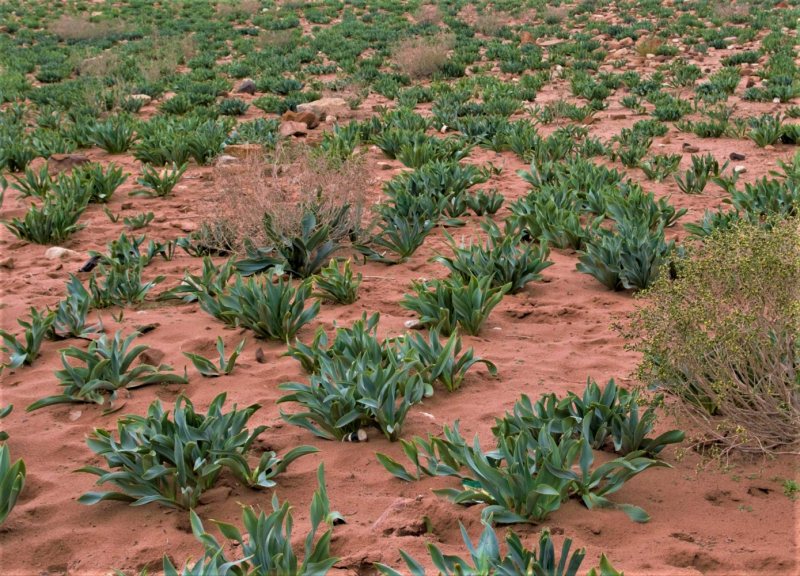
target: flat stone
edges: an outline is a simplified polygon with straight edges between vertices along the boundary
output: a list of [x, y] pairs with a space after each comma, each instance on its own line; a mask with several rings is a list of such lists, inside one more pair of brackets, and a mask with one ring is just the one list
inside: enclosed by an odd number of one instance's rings
[[309, 111], [312, 112], [319, 118], [325, 118], [329, 115], [333, 115], [339, 119], [348, 118], [354, 114], [346, 100], [336, 97], [326, 97], [312, 102], [297, 104], [297, 113]]
[[280, 125], [279, 130], [280, 135], [284, 137], [288, 137], [298, 135], [306, 135], [308, 131], [307, 124], [300, 122], [288, 121], [290, 122], [284, 122]]
[[252, 95], [256, 93], [256, 83], [251, 79], [247, 78], [242, 81], [242, 83], [236, 88], [235, 93], [242, 94], [247, 94]]
[[262, 146], [258, 144], [232, 144], [234, 145], [229, 145], [224, 148], [225, 155], [233, 157], [233, 158], [243, 160], [249, 157], [261, 155], [263, 152]]
[[729, 156], [730, 160], [737, 161], [741, 161], [746, 159], [746, 157], [744, 154], [740, 154], [735, 152], [732, 152]]
[[45, 253], [45, 257], [50, 260], [54, 260], [63, 258], [67, 258], [79, 254], [72, 250], [61, 247], [50, 247]]
[[145, 106], [151, 103], [152, 99], [149, 95], [145, 94], [135, 94], [129, 96], [129, 99], [140, 100], [142, 101]]
[[139, 364], [144, 364], [158, 367], [165, 355], [164, 352], [156, 348], [149, 348], [143, 352], [139, 356]]

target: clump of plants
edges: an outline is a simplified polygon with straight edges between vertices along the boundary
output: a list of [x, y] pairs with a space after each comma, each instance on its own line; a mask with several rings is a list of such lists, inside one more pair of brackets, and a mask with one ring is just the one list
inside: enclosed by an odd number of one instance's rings
[[800, 408], [797, 376], [799, 364], [796, 343], [798, 312], [800, 253], [796, 219], [791, 218], [768, 226], [740, 221], [706, 235], [703, 243], [696, 243], [687, 248], [685, 257], [675, 261], [674, 279], [665, 273], [641, 297], [641, 307], [633, 314], [630, 328], [623, 331], [632, 349], [643, 353], [643, 360], [638, 369], [638, 377], [649, 386], [658, 388], [681, 399], [679, 408], [694, 419], [710, 439], [727, 449], [774, 453], [796, 451], [800, 443]]

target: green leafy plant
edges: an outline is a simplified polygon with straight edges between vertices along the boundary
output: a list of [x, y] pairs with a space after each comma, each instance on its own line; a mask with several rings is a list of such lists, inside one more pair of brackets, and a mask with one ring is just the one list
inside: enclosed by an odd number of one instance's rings
[[219, 368], [210, 360], [198, 354], [183, 352], [183, 355], [190, 359], [197, 370], [204, 376], [211, 377], [230, 374], [235, 366], [235, 363], [245, 344], [246, 340], [243, 340], [237, 347], [228, 359], [225, 358], [224, 345], [222, 338], [218, 335], [217, 342], [217, 349], [220, 355]]
[[50, 194], [46, 196], [41, 207], [31, 204], [22, 220], [15, 216], [10, 221], [0, 220], [12, 234], [22, 240], [26, 240], [42, 245], [63, 243], [70, 235], [86, 227], [87, 223], [79, 224], [78, 220], [86, 209], [86, 200], [76, 200], [72, 198], [60, 198]]
[[347, 305], [354, 303], [358, 297], [358, 289], [363, 277], [359, 272], [355, 278], [350, 267], [350, 260], [346, 260], [344, 264], [343, 271], [340, 270], [337, 262], [332, 259], [327, 267], [321, 268], [319, 274], [314, 276], [314, 280], [315, 286], [318, 291], [311, 295], [342, 304]]
[[117, 118], [97, 123], [92, 130], [89, 138], [94, 144], [108, 153], [113, 155], [125, 153], [133, 144], [137, 138], [133, 126], [122, 118]]
[[[86, 350], [74, 347], [60, 351], [63, 370], [58, 370], [54, 373], [59, 380], [59, 385], [64, 388], [63, 393], [36, 401], [27, 408], [26, 412], [62, 403], [91, 403], [104, 404], [106, 400], [104, 393], [110, 393], [109, 402], [112, 407], [120, 389], [129, 390], [152, 384], [169, 383], [187, 384], [187, 377], [169, 373], [173, 368], [163, 364], [157, 367], [146, 364], [141, 364], [131, 368], [135, 359], [150, 347], [145, 345], [131, 346], [132, 342], [140, 334], [134, 332], [123, 341], [121, 330], [110, 341], [105, 333], [98, 339], [91, 342]], [[79, 366], [73, 366], [68, 363], [67, 358], [73, 358], [79, 362]]]
[[386, 252], [379, 252], [365, 244], [356, 244], [354, 247], [359, 254], [363, 255], [365, 261], [375, 261], [387, 264], [397, 264], [405, 262], [423, 244], [425, 239], [432, 231], [435, 226], [435, 221], [423, 218], [417, 218], [409, 219], [399, 215], [385, 216], [378, 224], [380, 231], [371, 237], [371, 244], [397, 254], [397, 258], [390, 258], [386, 256]]
[[[262, 511], [258, 516], [252, 508], [243, 508], [243, 523], [247, 531], [247, 539], [235, 526], [222, 522], [214, 522], [225, 537], [236, 542], [246, 559], [231, 564], [224, 555], [224, 549], [214, 537], [204, 531], [201, 521], [194, 511], [189, 512], [194, 536], [203, 543], [208, 557], [217, 558], [218, 563], [224, 562], [223, 566], [238, 565], [227, 568], [237, 576], [323, 576], [341, 559], [330, 556], [330, 545], [333, 524], [344, 522], [339, 512], [331, 511], [324, 480], [324, 462], [318, 469], [318, 487], [313, 496], [310, 508], [311, 528], [304, 541], [304, 555], [301, 561], [291, 546], [293, 521], [288, 502], [278, 503], [277, 494], [273, 494], [272, 503], [273, 512], [268, 515]], [[314, 543], [319, 528], [324, 523], [330, 527]]]
[[478, 278], [472, 275], [467, 283], [458, 277], [442, 280], [435, 280], [424, 282], [412, 281], [412, 288], [416, 295], [405, 295], [400, 303], [402, 308], [415, 312], [420, 316], [420, 321], [425, 325], [438, 328], [443, 335], [449, 336], [458, 326], [471, 335], [476, 335], [494, 307], [502, 300], [503, 295], [510, 290], [512, 284], [492, 287], [493, 276], [489, 275]]
[[472, 194], [466, 194], [464, 198], [467, 205], [473, 212], [476, 216], [492, 215], [499, 211], [506, 199], [499, 193], [496, 187], [488, 193], [482, 189]]
[[759, 117], [749, 117], [748, 122], [750, 129], [746, 136], [756, 143], [756, 145], [762, 148], [766, 146], [775, 144], [781, 136], [782, 129], [781, 124], [782, 124], [781, 113], [776, 115], [764, 114]]
[[311, 446], [301, 446], [290, 451], [281, 459], [273, 452], [264, 452], [255, 468], [251, 468], [245, 455], [255, 439], [269, 427], [261, 425], [250, 432], [246, 427], [249, 420], [260, 407], [257, 403], [238, 411], [235, 404], [230, 412], [222, 413], [227, 393], [222, 393], [213, 400], [206, 414], [196, 412], [192, 403], [182, 395], [176, 400], [171, 420], [169, 411], [164, 412], [160, 399], [151, 404], [146, 416], [127, 415], [117, 421], [118, 440], [114, 440], [114, 433], [98, 428], [86, 439], [90, 450], [105, 458], [109, 471], [90, 465], [74, 471], [99, 475], [98, 485], [108, 482], [120, 488], [123, 492], [90, 492], [81, 496], [78, 501], [89, 505], [108, 500], [126, 501], [138, 506], [155, 502], [169, 507], [191, 509], [195, 507], [203, 492], [212, 489], [225, 468], [243, 484], [251, 488], [267, 488], [275, 486], [274, 478], [298, 458], [319, 451]]
[[15, 336], [1, 329], [0, 334], [5, 345], [1, 350], [10, 356], [9, 362], [2, 365], [3, 367], [16, 368], [24, 364], [31, 365], [38, 355], [43, 341], [51, 335], [55, 319], [55, 315], [52, 311], [40, 312], [31, 306], [28, 321], [17, 319], [18, 324], [24, 329], [24, 342], [20, 342]]
[[226, 262], [218, 266], [214, 264], [210, 257], [203, 257], [203, 269], [199, 276], [191, 274], [187, 269], [184, 273], [184, 277], [178, 286], [159, 294], [158, 300], [167, 300], [178, 299], [185, 303], [193, 302], [198, 300], [197, 293], [203, 293], [213, 297], [225, 292], [228, 282], [235, 272], [234, 267], [234, 257], [229, 258]]
[[545, 241], [539, 246], [523, 243], [521, 233], [503, 234], [497, 225], [488, 219], [480, 224], [487, 236], [485, 245], [479, 243], [459, 246], [453, 238], [445, 231], [445, 238], [454, 255], [450, 257], [446, 257], [439, 253], [429, 261], [441, 264], [448, 268], [453, 276], [457, 276], [466, 284], [472, 276], [482, 277], [491, 276], [494, 288], [510, 284], [509, 293], [516, 293], [523, 289], [529, 282], [541, 280], [541, 272], [554, 263], [548, 259], [549, 249]]
[[63, 338], [71, 337], [82, 338], [88, 338], [92, 335], [103, 331], [102, 320], [97, 325], [91, 326], [87, 324], [86, 319], [92, 303], [92, 295], [74, 275], [70, 274], [70, 279], [67, 285], [67, 294], [66, 299], [59, 301], [55, 311], [53, 326], [56, 336]]
[[0, 449], [0, 525], [4, 522], [14, 507], [25, 485], [26, 469], [23, 459], [19, 459], [12, 465], [10, 459], [9, 450], [7, 445], [3, 445]]
[[[301, 220], [301, 234], [297, 236], [289, 236], [275, 227], [272, 216], [265, 212], [263, 218], [264, 229], [267, 237], [272, 243], [278, 255], [283, 259], [282, 266], [285, 271], [299, 278], [308, 278], [319, 272], [323, 265], [339, 247], [331, 239], [331, 227], [326, 224], [317, 226], [317, 218], [313, 211], [306, 211]], [[348, 210], [350, 206], [344, 205], [341, 210], [341, 215]]]
[[[549, 530], [545, 529], [541, 531], [538, 542], [540, 551], [526, 549], [520, 538], [513, 530], [509, 530], [505, 538], [505, 543], [508, 549], [507, 555], [502, 556], [496, 532], [492, 526], [492, 518], [482, 520], [484, 529], [476, 546], [472, 543], [464, 526], [460, 524], [462, 538], [470, 555], [469, 560], [455, 555], [445, 555], [435, 544], [429, 543], [427, 545], [431, 560], [441, 576], [457, 576], [467, 574], [471, 576], [511, 576], [527, 574], [535, 576], [577, 576], [586, 553], [585, 549], [581, 548], [570, 554], [572, 539], [566, 538], [562, 545], [560, 559], [555, 557], [555, 547]], [[426, 576], [426, 570], [405, 551], [399, 550], [400, 555], [413, 576]], [[600, 561], [600, 576], [622, 576], [611, 565], [606, 556], [602, 553]], [[384, 564], [375, 563], [375, 566], [383, 576], [401, 576], [403, 574]], [[589, 571], [588, 576], [598, 576], [594, 568]]]
[[202, 309], [230, 324], [238, 325], [253, 330], [258, 337], [282, 340], [287, 342], [306, 324], [317, 316], [321, 305], [318, 299], [306, 310], [305, 303], [312, 293], [312, 279], [307, 279], [294, 288], [282, 278], [277, 279], [273, 272], [269, 277], [258, 280], [251, 278], [245, 282], [240, 275], [236, 274], [234, 285], [229, 287], [228, 293], [215, 296], [201, 292], [197, 293]]
[[117, 264], [107, 268], [101, 263], [98, 267], [98, 271], [91, 276], [88, 288], [92, 295], [92, 306], [99, 308], [105, 308], [113, 306], [120, 306], [125, 307], [140, 303], [144, 300], [146, 296], [156, 285], [164, 280], [165, 276], [157, 276], [147, 283], [142, 283], [142, 273], [149, 259], [147, 255], [142, 254], [138, 260], [127, 266]]
[[167, 168], [160, 170], [150, 165], [141, 166], [142, 176], [137, 178], [137, 182], [147, 189], [130, 193], [129, 195], [155, 197], [162, 198], [170, 195], [175, 186], [188, 167], [188, 162], [179, 167], [173, 162], [171, 170]]
[[491, 376], [497, 375], [497, 369], [495, 365], [487, 360], [474, 356], [473, 348], [469, 348], [459, 358], [462, 348], [461, 338], [455, 331], [451, 334], [447, 341], [443, 344], [440, 338], [438, 328], [431, 328], [428, 341], [421, 334], [409, 334], [400, 342], [400, 349], [415, 354], [422, 367], [421, 372], [427, 383], [431, 384], [435, 381], [441, 382], [449, 392], [459, 388], [469, 368], [478, 363], [483, 363]]
[[20, 198], [24, 198], [32, 196], [43, 200], [51, 189], [53, 182], [48, 170], [48, 166], [45, 164], [39, 170], [38, 174], [29, 167], [25, 167], [25, 174], [24, 178], [13, 175], [14, 182], [11, 183], [11, 188], [20, 192]]

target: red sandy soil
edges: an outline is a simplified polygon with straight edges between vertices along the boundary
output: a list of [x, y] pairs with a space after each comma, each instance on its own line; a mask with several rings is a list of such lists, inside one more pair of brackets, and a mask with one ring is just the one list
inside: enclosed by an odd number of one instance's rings
[[[203, 379], [190, 365], [188, 386], [150, 386], [132, 392], [119, 413], [101, 417], [102, 406], [64, 405], [25, 414], [26, 405], [58, 391], [53, 371], [59, 367], [59, 348], [87, 345], [86, 341], [46, 342], [33, 366], [6, 372], [2, 377], [2, 405], [15, 404], [14, 412], [3, 423], [12, 457], [25, 459], [29, 475], [22, 498], [0, 530], [1, 575], [109, 574], [111, 567], [133, 574], [149, 563], [152, 573], [160, 573], [164, 551], [177, 565], [202, 555], [202, 545], [192, 536], [187, 513], [150, 505], [135, 508], [116, 501], [86, 507], [75, 500], [94, 488], [94, 475], [70, 473], [81, 466], [105, 464], [86, 447], [84, 437], [96, 427], [113, 429], [120, 413], [143, 414], [156, 397], [168, 407], [184, 392], [201, 411], [222, 391], [228, 391], [228, 405], [262, 404], [249, 426], [272, 425], [256, 444], [255, 452], [274, 449], [279, 455], [303, 443], [317, 446], [322, 452], [297, 460], [278, 480], [277, 495], [294, 506], [296, 549], [308, 527], [308, 510], [319, 462], [324, 460], [331, 507], [343, 514], [347, 523], [334, 529], [332, 553], [343, 559], [330, 574], [377, 575], [371, 563], [377, 560], [400, 568], [399, 547], [432, 569], [424, 544], [432, 541], [448, 554], [465, 554], [457, 523], [462, 522], [475, 540], [481, 532], [480, 507], [464, 508], [436, 498], [429, 489], [456, 485], [456, 479], [437, 478], [409, 484], [389, 476], [374, 456], [377, 450], [405, 462], [399, 443], [391, 444], [372, 429], [368, 444], [344, 444], [317, 439], [305, 430], [281, 422], [276, 404], [279, 383], [306, 379], [297, 361], [280, 357], [284, 343], [257, 340], [244, 330], [229, 330], [193, 304], [156, 303], [155, 294], [178, 283], [186, 268], [198, 272], [202, 262], [179, 251], [171, 263], [157, 258], [146, 270], [147, 279], [164, 273], [168, 277], [139, 309], [126, 309], [121, 325], [103, 311], [107, 333], [131, 333], [135, 324], [159, 323], [159, 327], [136, 341], [164, 351], [164, 361], [182, 371], [185, 350], [213, 356], [216, 337], [221, 335], [229, 351], [247, 337], [241, 361], [230, 377]], [[611, 499], [643, 507], [653, 518], [645, 525], [633, 523], [622, 511], [590, 510], [571, 500], [541, 526], [515, 525], [525, 544], [533, 547], [543, 526], [553, 530], [558, 548], [563, 537], [572, 537], [575, 547], [587, 547], [584, 574], [604, 550], [617, 568], [629, 576], [756, 575], [798, 574], [796, 508], [773, 478], [795, 478], [798, 463], [791, 457], [742, 461], [734, 458], [727, 473], [713, 467], [697, 474], [700, 456], [691, 449], [679, 463], [672, 448], [662, 454], [673, 469], [652, 469], [631, 481]], [[581, 391], [590, 375], [603, 385], [610, 378], [629, 388], [637, 358], [609, 326], [635, 308], [631, 292], [612, 293], [592, 277], [576, 272], [574, 252], [554, 250], [543, 282], [531, 283], [519, 294], [504, 297], [477, 337], [464, 336], [465, 345], [496, 364], [500, 375], [491, 378], [482, 367], [470, 372], [458, 392], [440, 391], [410, 412], [403, 437], [424, 436], [459, 418], [465, 438], [478, 434], [484, 447], [492, 444], [490, 426], [523, 392], [535, 398], [542, 393]], [[44, 259], [45, 246], [18, 243], [4, 228], [0, 233], [0, 252], [14, 259], [13, 270], [2, 271], [2, 327], [18, 333], [15, 319], [31, 307], [53, 306], [62, 297], [69, 272], [75, 272], [90, 249], [104, 251], [106, 240], [120, 235], [122, 223], [112, 224], [96, 204], [83, 215], [92, 222], [64, 245], [80, 254], [60, 263]], [[358, 302], [348, 307], [324, 304], [319, 317], [300, 331], [298, 338], [309, 342], [317, 326], [348, 325], [365, 313], [381, 312], [380, 334], [401, 333], [411, 315], [398, 305], [412, 278], [444, 277], [445, 268], [427, 262], [436, 249], [447, 250], [438, 230], [407, 263], [391, 267], [373, 263], [356, 269], [365, 275]], [[115, 214], [129, 200], [134, 206], [122, 213], [154, 211], [157, 219], [144, 230], [149, 238], [165, 240], [182, 235], [181, 224], [198, 221], [195, 200], [213, 191], [212, 169], [191, 166], [170, 199], [128, 198], [135, 185], [135, 175], [119, 189], [109, 207]], [[686, 140], [723, 161], [733, 151], [747, 155], [742, 181], [752, 182], [774, 167], [775, 159], [795, 152], [789, 147], [761, 150], [748, 140], [704, 140], [672, 131], [668, 145], [656, 139], [652, 153], [678, 153]], [[222, 540], [210, 518], [241, 525], [241, 504], [269, 509], [273, 490], [251, 491], [225, 475], [218, 500], [196, 509], [207, 529]], [[712, 183], [701, 196], [683, 196], [672, 181], [653, 185], [636, 169], [627, 172], [659, 196], [672, 194], [672, 204], [690, 209], [680, 222], [699, 221], [705, 208], [717, 206], [724, 194]], [[502, 174], [492, 180], [509, 202], [525, 194], [528, 188], [514, 171], [526, 167], [516, 156], [476, 149], [468, 161], [506, 163]], [[605, 140], [639, 119], [614, 102], [589, 132]], [[118, 163], [134, 175], [140, 168], [131, 157], [111, 157], [96, 149], [87, 152], [92, 160]], [[24, 204], [9, 190], [0, 218], [23, 215]], [[420, 536], [402, 536], [423, 516], [431, 517], [434, 533]], [[556, 80], [540, 94], [540, 104], [566, 92]], [[775, 106], [740, 103], [740, 112], [759, 114]], [[457, 239], [475, 229], [475, 218], [467, 228], [451, 230]], [[362, 118], [379, 101], [373, 95], [363, 104]], [[366, 155], [369, 166], [384, 158], [373, 149]], [[256, 348], [263, 348], [268, 364], [254, 362]], [[686, 236], [679, 224], [668, 231], [668, 238]], [[397, 171], [375, 171], [376, 179], [390, 179]], [[659, 428], [675, 427], [675, 421], [664, 417]], [[611, 113], [629, 114], [626, 119], [610, 121]], [[381, 523], [375, 523], [393, 504], [398, 504]], [[261, 114], [251, 106], [247, 119]]]

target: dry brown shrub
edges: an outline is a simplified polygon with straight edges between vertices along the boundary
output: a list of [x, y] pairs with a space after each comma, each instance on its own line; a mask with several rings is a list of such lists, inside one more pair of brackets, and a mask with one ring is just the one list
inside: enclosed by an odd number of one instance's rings
[[482, 14], [476, 18], [474, 26], [477, 31], [482, 34], [488, 36], [492, 36], [498, 32], [506, 23], [505, 20], [496, 14], [492, 13]]
[[84, 17], [78, 17], [66, 15], [63, 15], [48, 25], [48, 30], [63, 40], [88, 40], [104, 38], [114, 33], [119, 32], [122, 28], [121, 23], [115, 23], [104, 20], [99, 22], [90, 22]]
[[402, 41], [393, 48], [393, 59], [399, 67], [402, 73], [416, 79], [429, 77], [436, 72], [440, 70], [447, 60], [449, 51], [454, 47], [455, 36], [446, 34], [442, 34], [426, 38], [409, 38]]
[[642, 39], [636, 43], [635, 48], [636, 51], [639, 56], [644, 57], [649, 54], [653, 54], [655, 55], [663, 43], [662, 39], [654, 38], [648, 38], [646, 39]]
[[371, 175], [362, 158], [352, 157], [343, 162], [315, 153], [305, 145], [280, 146], [271, 155], [253, 154], [236, 164], [217, 167], [214, 172], [215, 189], [213, 194], [205, 199], [200, 209], [204, 222], [210, 226], [228, 230], [234, 239], [231, 246], [218, 246], [241, 251], [245, 238], [251, 239], [255, 246], [269, 246], [263, 225], [263, 215], [269, 213], [276, 231], [287, 236], [300, 235], [302, 216], [311, 209], [317, 215], [317, 225], [333, 224], [344, 205], [350, 206], [346, 217], [338, 223], [331, 232], [331, 238], [337, 243], [346, 242], [351, 231], [360, 231]]
[[550, 24], [556, 24], [561, 22], [567, 17], [568, 13], [567, 9], [561, 8], [552, 7], [548, 7], [544, 10], [543, 17], [545, 23]]
[[274, 31], [270, 30], [261, 30], [258, 37], [258, 45], [262, 48], [270, 46], [275, 47], [282, 47], [294, 45], [296, 41], [297, 32], [293, 30], [278, 30]]
[[719, 3], [714, 8], [714, 15], [726, 22], [730, 22], [737, 23], [748, 17], [748, 7], [730, 3]]
[[175, 38], [154, 38], [154, 45], [153, 52], [146, 58], [138, 59], [138, 66], [145, 80], [149, 82], [156, 82], [164, 76], [174, 74], [179, 65], [185, 62], [195, 54], [196, 50], [195, 42], [193, 36], [184, 36]]
[[442, 13], [438, 6], [434, 4], [425, 4], [420, 6], [413, 14], [414, 20], [418, 23], [423, 23], [437, 25], [442, 22]]
[[219, 16], [240, 15], [251, 16], [259, 13], [261, 9], [261, 3], [257, 0], [234, 0], [218, 4], [218, 9]]

